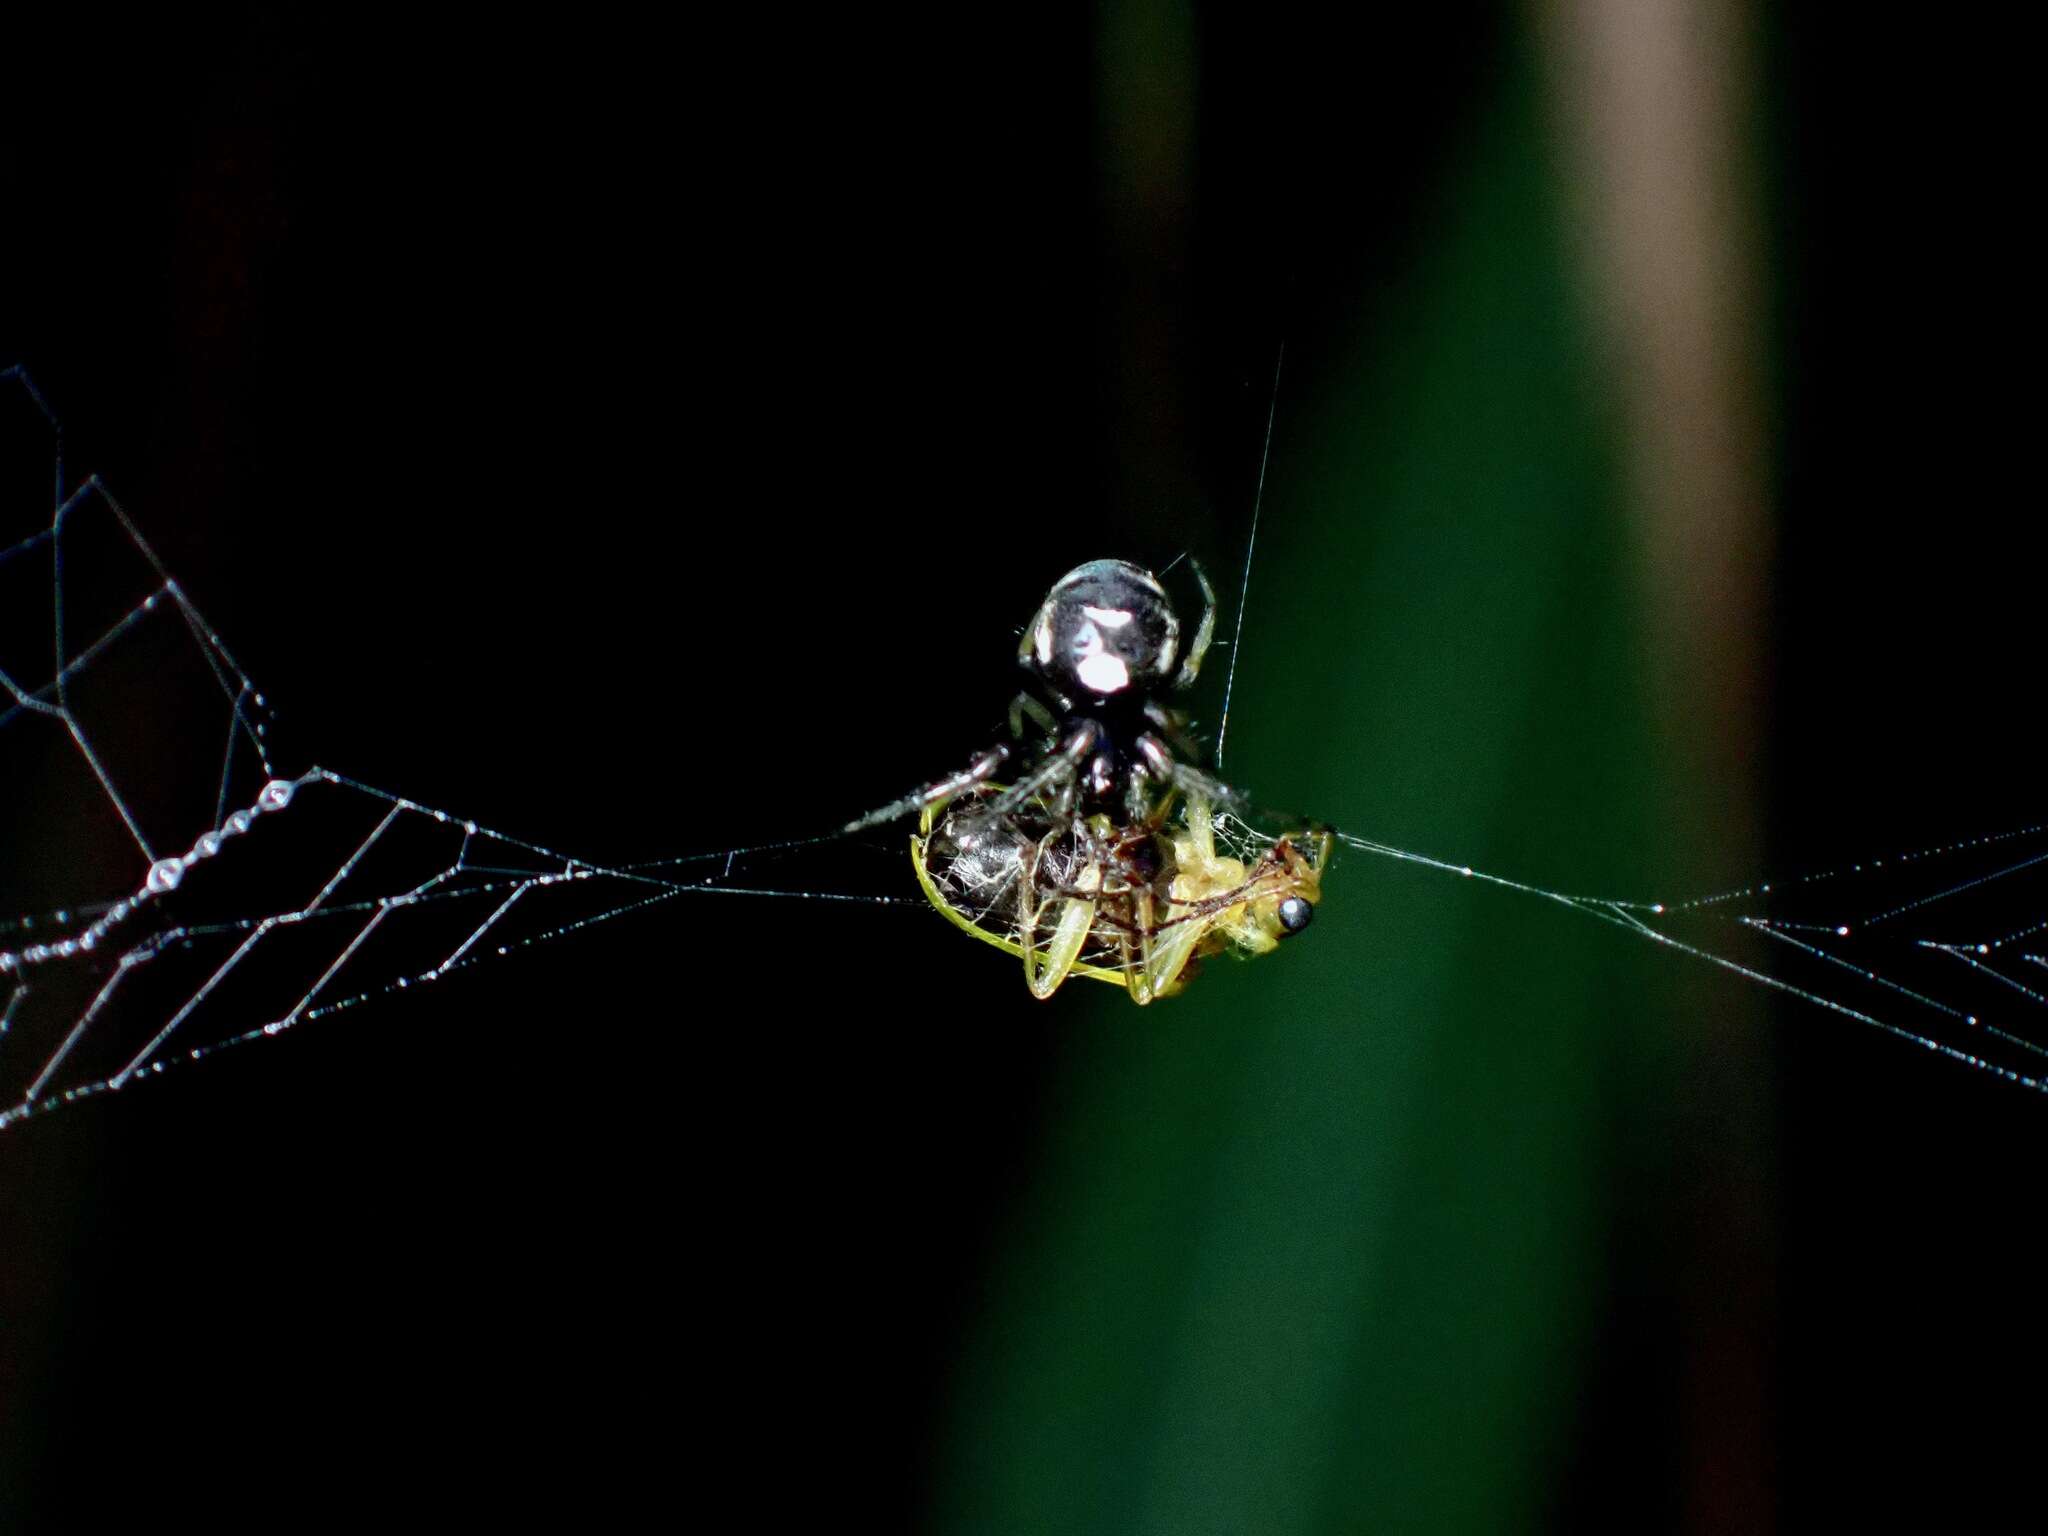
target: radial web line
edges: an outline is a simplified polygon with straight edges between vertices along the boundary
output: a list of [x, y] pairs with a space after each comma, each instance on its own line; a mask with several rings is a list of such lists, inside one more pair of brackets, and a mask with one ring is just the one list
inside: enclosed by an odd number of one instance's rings
[[[1866, 935], [1871, 922], [1806, 922], [1729, 908], [1737, 899], [1762, 900], [1773, 893], [1771, 883], [1686, 901], [1650, 902], [1573, 895], [1424, 855], [1353, 834], [1338, 833], [1339, 843], [1362, 852], [1551, 901], [1618, 926], [1625, 931], [1838, 1015], [1854, 1020], [2026, 1089], [2048, 1092], [2048, 1079], [1986, 1054], [1999, 1047], [2029, 1061], [2048, 1059], [2048, 1044], [1988, 1017], [2002, 989], [2048, 1011], [2048, 994], [2026, 986], [1977, 959], [2006, 940], [1960, 945], [1893, 934]], [[1720, 951], [1713, 943], [1712, 935], [1759, 935], [1811, 962], [1817, 980], [1794, 979]], [[1936, 1030], [1899, 1021], [1824, 985], [1827, 976], [1850, 977], [1854, 986], [1925, 1010], [1978, 1045], [1968, 1049]], [[1880, 916], [1898, 916], [1968, 892], [1983, 894], [2003, 880], [2048, 862], [2046, 854], [1948, 884], [1930, 895], [1891, 905]], [[2043, 829], [2039, 827], [1940, 845], [1892, 860], [1895, 869], [1981, 852]], [[1933, 953], [1962, 961], [1991, 984], [1975, 996], [1953, 988], [1941, 972], [1928, 969], [1917, 957]], [[1862, 942], [1872, 953], [1853, 958], [1795, 933], [1825, 934], [1839, 942]], [[1842, 878], [1843, 870], [1777, 883], [1791, 891]], [[1672, 927], [1687, 922], [1707, 927], [1703, 935], [1683, 936]]]

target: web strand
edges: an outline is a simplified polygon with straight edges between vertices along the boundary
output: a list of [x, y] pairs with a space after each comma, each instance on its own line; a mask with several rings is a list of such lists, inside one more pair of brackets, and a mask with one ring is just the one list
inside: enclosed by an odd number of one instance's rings
[[[97, 478], [66, 490], [56, 425], [25, 377], [0, 373], [51, 457], [51, 501], [32, 528], [0, 527], [0, 756], [52, 762], [65, 823], [97, 824], [104, 836], [60, 867], [61, 889], [46, 890], [10, 857], [0, 862], [11, 917], [0, 917], [0, 1127], [158, 1078], [173, 1068], [690, 898], [718, 896], [934, 912], [903, 887], [900, 846], [877, 889], [836, 890], [817, 880], [778, 878], [850, 838], [843, 830], [615, 864], [588, 860], [323, 767], [281, 771], [270, 743], [270, 703]], [[2025, 945], [2048, 932], [2048, 822], [1703, 896], [1657, 902], [1564, 892], [1346, 832], [1338, 841], [1353, 852], [1550, 904], [2032, 1091], [2048, 1091], [2048, 957]], [[179, 668], [185, 689], [170, 745], [148, 732], [129, 692], [139, 663], [154, 695]], [[1277, 365], [1237, 611], [1241, 639], [1284, 352]], [[171, 748], [205, 754], [190, 796], [156, 768]], [[32, 829], [47, 807], [29, 805], [19, 825]], [[1223, 725], [1238, 657], [1234, 638]]]
[[1250, 526], [1242, 572], [1237, 612], [1231, 641], [1224, 696], [1220, 713], [1215, 754], [1216, 768], [1222, 768], [1231, 700], [1248, 603], [1249, 584], [1256, 547], [1263, 493], [1270, 457], [1285, 350], [1283, 342], [1277, 354]]
[[[2022, 1070], [1954, 1041], [1963, 1038], [1997, 1043], [2025, 1061], [2048, 1061], [2048, 1043], [1992, 1019], [1999, 988], [2048, 1011], [2048, 993], [2017, 982], [1980, 960], [2010, 938], [1954, 943], [1893, 932], [1869, 934], [1874, 925], [1973, 892], [1983, 893], [2002, 881], [2048, 863], [2048, 851], [1949, 883], [1925, 897], [1889, 905], [1863, 921], [1804, 922], [1774, 915], [1756, 904], [1881, 869], [1886, 861], [1771, 883], [1704, 898], [1665, 902], [1593, 897], [1556, 891], [1341, 832], [1339, 842], [1361, 852], [1548, 901], [1619, 927], [1630, 934], [1883, 1032], [2032, 1091], [2048, 1091], [2038, 1068]], [[1882, 1016], [1817, 983], [1793, 979], [1724, 953], [1718, 935], [1756, 935], [1813, 962], [1816, 976], [1835, 974], [1933, 1016], [1935, 1023], [1918, 1027], [1899, 1018]], [[1975, 855], [2044, 829], [2035, 826], [2018, 832], [1939, 845], [1890, 860], [1894, 870]], [[1904, 980], [1920, 958], [1935, 952], [1962, 962], [1989, 984], [1975, 997], [1936, 979]], [[1853, 958], [1818, 941], [1821, 936], [1875, 946], [1870, 958]], [[1681, 933], [1682, 924], [1701, 930]]]

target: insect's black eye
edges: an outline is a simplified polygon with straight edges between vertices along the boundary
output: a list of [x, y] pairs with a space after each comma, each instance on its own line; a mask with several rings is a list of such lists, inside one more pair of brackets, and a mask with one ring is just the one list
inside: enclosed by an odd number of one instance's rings
[[1300, 933], [1310, 925], [1314, 917], [1314, 906], [1301, 896], [1289, 896], [1278, 905], [1277, 914], [1283, 937]]
[[1156, 843], [1152, 838], [1147, 837], [1133, 843], [1122, 851], [1121, 858], [1127, 876], [1138, 884], [1149, 885], [1157, 878], [1163, 866], [1163, 861]]

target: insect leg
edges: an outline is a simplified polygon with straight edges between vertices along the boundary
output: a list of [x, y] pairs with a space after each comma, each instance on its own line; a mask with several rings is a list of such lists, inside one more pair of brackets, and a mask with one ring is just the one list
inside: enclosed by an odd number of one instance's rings
[[[1039, 862], [1052, 836], [1047, 836], [1030, 853], [1019, 888], [1020, 940], [1027, 985], [1034, 998], [1049, 999], [1070, 973], [1094, 925], [1097, 904], [1092, 897], [1055, 894], [1041, 906], [1039, 899]], [[1081, 872], [1080, 886], [1099, 885], [1100, 865], [1092, 855], [1089, 866]], [[1053, 932], [1042, 944], [1040, 939], [1044, 913], [1050, 910], [1054, 916]]]
[[1154, 954], [1155, 910], [1152, 891], [1141, 886], [1133, 894], [1132, 912], [1135, 931], [1122, 933], [1120, 942], [1127, 989], [1133, 1001], [1140, 1006], [1148, 1005], [1156, 995], [1154, 980]]

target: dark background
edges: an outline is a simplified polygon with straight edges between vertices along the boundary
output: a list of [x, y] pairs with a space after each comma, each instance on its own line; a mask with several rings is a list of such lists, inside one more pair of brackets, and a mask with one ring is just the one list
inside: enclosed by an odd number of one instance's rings
[[[1689, 892], [1724, 874], [1668, 834], [1661, 807], [1715, 792], [1658, 757], [1618, 489], [1623, 390], [1584, 338], [1571, 179], [1546, 126], [1543, 30], [1517, 9], [1467, 4], [1333, 22], [1309, 9], [702, 23], [673, 38], [591, 11], [566, 32], [361, 13], [339, 27], [249, 10], [191, 22], [66, 13], [9, 50], [0, 361], [25, 363], [66, 424], [73, 468], [101, 472], [272, 697], [285, 752], [599, 861], [823, 831], [983, 742], [1003, 702], [1012, 629], [1061, 570], [1104, 552], [1233, 572], [1248, 526], [1276, 347], [1288, 348], [1231, 754], [1257, 794], [1377, 836], [1568, 889]], [[1013, 973], [920, 913], [718, 898], [676, 905], [0, 1135], [0, 1500], [24, 1530], [96, 1525], [116, 1506], [290, 1523], [331, 1508], [610, 1518], [649, 1505], [953, 1529], [1796, 1528], [1917, 1495], [1956, 1505], [2013, 1482], [2041, 1362], [2031, 1245], [2043, 1103], [1878, 1036], [1552, 912], [1352, 857], [1303, 949], [1142, 1015], [1102, 996], [1032, 1005]], [[2021, 232], [2035, 171], [2020, 40], [1772, 22], [1748, 46], [1771, 537], [1761, 733], [1767, 868], [1801, 868], [2036, 821], [2035, 257]], [[878, 854], [870, 889], [909, 888]]]

